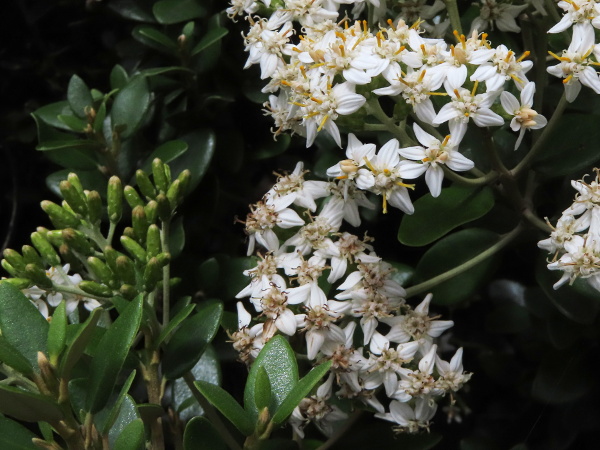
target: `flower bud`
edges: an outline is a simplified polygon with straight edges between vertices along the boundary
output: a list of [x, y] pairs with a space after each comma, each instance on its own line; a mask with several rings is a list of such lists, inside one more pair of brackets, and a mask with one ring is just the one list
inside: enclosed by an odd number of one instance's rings
[[171, 208], [175, 209], [182, 199], [181, 183], [177, 178], [171, 185], [167, 193], [167, 198], [169, 201]]
[[84, 280], [79, 283], [78, 287], [83, 291], [87, 293], [95, 296], [106, 297], [113, 297], [113, 291], [108, 287], [103, 285], [96, 282]]
[[156, 256], [160, 253], [162, 248], [161, 243], [160, 230], [157, 225], [153, 224], [148, 227], [146, 242], [146, 248], [148, 257], [152, 257]]
[[50, 201], [45, 200], [40, 203], [42, 208], [46, 213], [49, 217], [55, 228], [62, 228], [77, 227], [80, 223], [80, 219], [70, 212], [58, 205]]
[[148, 228], [148, 223], [145, 211], [143, 206], [136, 206], [132, 212], [132, 223], [135, 236], [137, 241], [143, 244], [145, 241]]
[[148, 224], [152, 224], [157, 222], [156, 221], [158, 216], [158, 203], [154, 200], [152, 200], [148, 202], [148, 203], [144, 208], [148, 222]]
[[120, 275], [119, 270], [116, 264], [117, 257], [124, 256], [122, 253], [115, 250], [110, 246], [106, 246], [103, 251], [105, 258], [106, 262], [114, 274]]
[[159, 194], [156, 199], [158, 206], [157, 211], [158, 209], [158, 215], [161, 221], [169, 221], [172, 216], [172, 211], [170, 203], [167, 197], [163, 194]]
[[86, 197], [88, 208], [88, 218], [90, 223], [95, 224], [99, 223], [102, 217], [102, 199], [97, 191], [90, 191], [86, 193]]
[[140, 169], [136, 171], [136, 179], [138, 187], [142, 193], [142, 194], [151, 199], [155, 198], [156, 194], [157, 194], [156, 190], [147, 174], [142, 170]]
[[103, 283], [107, 285], [111, 285], [115, 281], [113, 273], [104, 261], [94, 256], [90, 256], [87, 260], [88, 265], [93, 275], [99, 280]]
[[136, 297], [138, 293], [134, 286], [127, 284], [123, 284], [120, 288], [119, 290], [122, 296], [125, 298], [130, 300]]
[[30, 264], [29, 263], [38, 265], [43, 268], [44, 264], [42, 259], [36, 250], [31, 246], [27, 245], [23, 245], [22, 252], [23, 258], [26, 264]]
[[121, 180], [116, 176], [112, 176], [109, 181], [107, 191], [107, 204], [108, 216], [111, 223], [117, 223], [121, 219], [122, 213], [123, 191]]
[[24, 271], [27, 263], [24, 260], [23, 256], [16, 251], [8, 248], [3, 251], [3, 255], [6, 261], [8, 261], [12, 267], [13, 267], [18, 271]]
[[62, 234], [62, 230], [51, 230], [49, 231], [48, 231], [44, 234], [42, 234], [50, 244], [51, 244], [55, 247], [59, 247], [59, 246], [64, 244], [64, 240]]
[[162, 267], [156, 257], [152, 257], [148, 262], [145, 269], [143, 278], [144, 282], [144, 289], [148, 292], [152, 291], [155, 287], [157, 283], [162, 277]]
[[[184, 169], [179, 175], [177, 179], [180, 183], [180, 190], [182, 198], [186, 195], [188, 194], [188, 190], [190, 185], [191, 177], [191, 173], [189, 169]], [[179, 199], [180, 203], [182, 199]]]
[[136, 285], [136, 276], [134, 264], [132, 260], [123, 254], [122, 256], [117, 257], [116, 262], [117, 273], [120, 279], [125, 283], [131, 285]]
[[59, 183], [59, 188], [61, 193], [65, 200], [73, 211], [85, 217], [88, 213], [88, 209], [87, 205], [86, 200], [83, 194], [78, 191], [68, 180], [64, 180]]
[[136, 240], [136, 238], [134, 230], [132, 227], [126, 227], [123, 231], [123, 235], [128, 237], [134, 240]]
[[[54, 248], [47, 238], [38, 232], [33, 232], [30, 237], [32, 244], [37, 250], [47, 265], [51, 266], [55, 266], [60, 265], [61, 261], [59, 256]], [[45, 235], [47, 236], [51, 233], [49, 232]]]
[[121, 236], [120, 241], [123, 246], [128, 253], [137, 261], [143, 264], [145, 264], [147, 260], [147, 255], [145, 250], [133, 239], [127, 236]]
[[45, 270], [38, 266], [33, 264], [27, 264], [25, 268], [25, 273], [26, 277], [33, 281], [37, 286], [44, 288], [52, 288], [53, 284], [51, 280], [49, 279]]
[[129, 186], [125, 186], [124, 191], [124, 195], [127, 202], [132, 209], [136, 207], [137, 206], [144, 206], [144, 203], [138, 193], [133, 187]]
[[46, 387], [50, 393], [57, 393], [59, 384], [58, 381], [55, 368], [52, 365], [44, 353], [38, 350], [37, 357], [38, 366], [39, 368], [41, 377]]
[[0, 262], [0, 264], [4, 269], [7, 272], [13, 277], [17, 277], [16, 278], [20, 276], [19, 272], [7, 261], [7, 260], [3, 259]]
[[160, 192], [165, 193], [167, 192], [169, 186], [169, 182], [165, 170], [165, 165], [159, 158], [155, 158], [152, 163], [152, 171], [155, 185]]
[[63, 260], [70, 265], [71, 270], [77, 272], [84, 269], [82, 263], [67, 244], [63, 244], [59, 246], [59, 252], [62, 259]]
[[80, 232], [71, 228], [67, 228], [62, 231], [62, 236], [66, 244], [74, 250], [79, 253], [85, 256], [89, 256], [94, 254], [94, 249], [83, 233]]
[[[29, 279], [21, 278], [6, 278], [8, 279], [4, 279], [0, 280], [0, 284], [5, 283], [7, 283], [12, 285], [21, 290], [29, 288], [32, 284], [30, 280]], [[6, 260], [1, 260], [4, 261]]]

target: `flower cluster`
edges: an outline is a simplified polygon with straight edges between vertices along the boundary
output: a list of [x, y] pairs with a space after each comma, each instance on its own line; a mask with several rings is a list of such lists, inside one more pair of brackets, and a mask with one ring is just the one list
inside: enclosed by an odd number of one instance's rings
[[[394, 277], [394, 268], [376, 254], [367, 235], [362, 238], [340, 230], [343, 220], [353, 225], [361, 224], [357, 206], [373, 207], [354, 183], [372, 187], [377, 185], [373, 172], [354, 166], [357, 170], [347, 170], [348, 176], [329, 182], [305, 180], [303, 166], [300, 162], [291, 174], [281, 175], [259, 204], [253, 205], [245, 223], [251, 252], [260, 244], [256, 267], [245, 272], [251, 281], [236, 297], [249, 299], [251, 306], [238, 302], [238, 330], [231, 334], [233, 345], [244, 362], [250, 365], [265, 343], [277, 333], [303, 336], [299, 350], [313, 363], [332, 361], [331, 374], [312, 397], [304, 399], [289, 419], [299, 436], [307, 423], [314, 422], [324, 433], [330, 433], [333, 421], [344, 419], [347, 415], [328, 401], [334, 393], [334, 384], [339, 387], [335, 394], [340, 398], [359, 400], [375, 410], [380, 418], [394, 422], [400, 431], [414, 432], [426, 427], [436, 410], [435, 398], [458, 391], [471, 376], [462, 369], [462, 349], [448, 362], [437, 357], [435, 339], [454, 324], [429, 315], [430, 294], [415, 309], [405, 302], [406, 292]], [[386, 170], [382, 165], [392, 157], [379, 158], [384, 148], [375, 156], [375, 145], [363, 145], [352, 136], [349, 155], [365, 155], [369, 165]], [[294, 234], [284, 240], [278, 236], [290, 228]], [[391, 402], [388, 409], [382, 402], [383, 393]], [[393, 193], [387, 193], [389, 202], [396, 201]], [[323, 198], [323, 207], [317, 208], [316, 202]], [[330, 170], [343, 170], [343, 165]], [[397, 147], [392, 153], [398, 158]], [[351, 167], [352, 160], [344, 164]]]
[[600, 290], [600, 185], [599, 170], [596, 168], [596, 178], [588, 184], [584, 179], [577, 181], [572, 181], [572, 186], [577, 192], [573, 204], [563, 212], [549, 238], [539, 242], [538, 246], [554, 255], [547, 267], [551, 270], [561, 270], [563, 274], [559, 281], [555, 283], [554, 288], [556, 289], [568, 282], [572, 283], [578, 278], [583, 278], [595, 289]]

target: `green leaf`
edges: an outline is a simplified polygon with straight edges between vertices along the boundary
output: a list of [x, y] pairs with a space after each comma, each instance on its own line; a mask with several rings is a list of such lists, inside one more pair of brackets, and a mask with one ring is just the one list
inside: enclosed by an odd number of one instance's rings
[[136, 375], [136, 371], [133, 370], [121, 388], [120, 392], [117, 394], [115, 399], [110, 401], [103, 410], [102, 410], [94, 416], [94, 421], [97, 428], [101, 434], [107, 434], [115, 422], [118, 416], [125, 397], [129, 391]]
[[142, 313], [143, 297], [138, 295], [108, 329], [97, 346], [90, 368], [90, 382], [88, 394], [86, 401], [86, 410], [93, 413], [99, 411], [106, 403], [114, 386], [140, 325]]
[[143, 448], [145, 443], [144, 424], [141, 419], [136, 419], [131, 422], [122, 430], [114, 444], [114, 450], [135, 450]]
[[57, 365], [59, 357], [63, 350], [65, 343], [67, 322], [66, 307], [64, 299], [57, 307], [53, 313], [48, 332], [48, 351], [50, 362], [55, 366]]
[[93, 99], [90, 90], [82, 79], [78, 75], [73, 75], [69, 82], [67, 94], [67, 100], [72, 110], [76, 116], [83, 119], [86, 118], [85, 109], [93, 107]]
[[205, 16], [206, 10], [201, 1], [197, 0], [160, 0], [154, 4], [153, 9], [154, 14], [159, 23], [164, 24], [173, 24], [199, 18]]
[[148, 156], [140, 168], [150, 174], [152, 166], [152, 161], [156, 158], [162, 159], [163, 163], [168, 163], [174, 160], [183, 154], [188, 150], [188, 143], [179, 140], [167, 141], [161, 145]]
[[215, 134], [209, 130], [201, 130], [183, 136], [178, 138], [188, 144], [189, 150], [170, 164], [174, 180], [185, 168], [191, 170], [191, 177], [189, 190], [190, 192], [196, 188], [204, 176], [207, 171], [215, 150], [216, 143]]
[[[74, 117], [71, 109], [67, 101], [59, 101], [61, 102], [52, 103], [39, 108], [31, 114], [36, 121], [40, 121], [53, 127], [62, 129], [67, 131], [71, 131], [71, 128], [65, 124], [65, 123], [58, 119], [58, 116], [70, 115]], [[39, 136], [40, 141], [43, 139]]]
[[260, 367], [257, 372], [255, 380], [254, 393], [255, 404], [258, 411], [262, 410], [270, 405], [272, 395], [271, 394], [271, 384], [267, 373], [265, 367]]
[[46, 353], [49, 324], [27, 297], [16, 287], [8, 283], [0, 283], [0, 331], [4, 339], [20, 354], [28, 360], [34, 371], [39, 372], [37, 355], [39, 351]]
[[[184, 421], [204, 414], [203, 410], [193, 395], [185, 380], [181, 378], [174, 381], [172, 388], [172, 392], [173, 406], [179, 415], [180, 419]], [[192, 368], [191, 372], [195, 380], [202, 380], [217, 385], [221, 385], [221, 371], [219, 361], [219, 356], [214, 348], [209, 345], [197, 364]]]
[[78, 132], [82, 132], [87, 128], [88, 122], [73, 115], [58, 115], [57, 118], [66, 125], [70, 130]]
[[143, 44], [160, 51], [165, 51], [169, 53], [174, 53], [178, 51], [177, 43], [166, 35], [152, 26], [141, 25], [134, 28], [132, 34], [134, 38]]
[[229, 31], [223, 27], [217, 27], [212, 29], [205, 34], [197, 45], [193, 49], [191, 52], [192, 57], [193, 56], [201, 52], [227, 35]]
[[116, 89], [121, 89], [125, 87], [129, 80], [129, 77], [125, 69], [121, 65], [117, 64], [113, 68], [110, 74], [110, 81], [111, 89], [115, 90]]
[[228, 392], [218, 386], [205, 381], [200, 380], [193, 383], [203, 396], [216, 408], [241, 432], [247, 436], [251, 435], [254, 431], [254, 422], [248, 412], [244, 410]]
[[[482, 229], [471, 228], [459, 231], [444, 238], [433, 245], [423, 256], [416, 267], [415, 284], [420, 283], [446, 272], [475, 257], [496, 243], [499, 237], [496, 233]], [[433, 302], [437, 304], [450, 305], [470, 298], [490, 273], [494, 265], [494, 256], [486, 259], [474, 267], [451, 279], [442, 283], [431, 289], [433, 296]]]
[[8, 415], [20, 421], [33, 422], [44, 421], [54, 423], [63, 419], [63, 414], [60, 408], [56, 403], [45, 396], [27, 391], [17, 388], [0, 384], [0, 413]]
[[137, 420], [142, 419], [137, 409], [136, 404], [132, 397], [127, 394], [124, 398], [116, 420], [108, 434], [109, 448], [113, 448], [123, 431], [126, 429], [128, 425]]
[[600, 140], [600, 128], [598, 124], [600, 120], [600, 115], [586, 114], [566, 114], [560, 120], [549, 136], [543, 152], [535, 159], [534, 166], [536, 171], [550, 177], [562, 176], [574, 173], [594, 164], [600, 160], [597, 144]]
[[418, 199], [415, 203], [415, 213], [411, 215], [404, 215], [398, 232], [398, 240], [403, 244], [411, 246], [423, 246], [433, 242], [457, 227], [481, 217], [491, 210], [494, 204], [494, 197], [490, 187], [478, 188], [454, 185], [442, 190], [440, 196], [435, 198], [429, 193]]
[[331, 367], [332, 361], [328, 361], [314, 368], [296, 384], [283, 401], [273, 416], [272, 420], [276, 425], [286, 420], [293, 411], [296, 406], [298, 406], [302, 399], [306, 397], [323, 376], [328, 372]]
[[18, 423], [6, 417], [0, 416], [0, 447], [4, 450], [30, 450], [34, 447], [31, 440], [39, 437]]
[[164, 376], [168, 379], [175, 379], [181, 377], [195, 365], [204, 352], [207, 346], [213, 339], [219, 327], [223, 312], [223, 306], [221, 302], [205, 304], [201, 306], [196, 314], [182, 322], [181, 326], [173, 335], [165, 347], [163, 362], [163, 370]]
[[173, 221], [169, 238], [169, 248], [172, 260], [173, 259], [180, 255], [185, 245], [185, 230], [183, 224], [183, 220], [181, 216]]
[[222, 440], [218, 433], [207, 419], [203, 417], [195, 417], [187, 423], [184, 433], [183, 440], [183, 446], [184, 450], [210, 449], [211, 450], [227, 450], [228, 447]]
[[122, 125], [126, 126], [125, 130], [121, 132], [121, 138], [124, 139], [134, 134], [143, 121], [150, 104], [150, 94], [147, 81], [145, 77], [135, 77], [121, 90], [117, 94], [114, 100], [111, 113], [112, 123], [113, 129]]
[[288, 149], [291, 142], [291, 138], [289, 134], [284, 134], [277, 137], [277, 141], [270, 140], [263, 144], [256, 150], [252, 153], [249, 153], [249, 156], [253, 159], [260, 160], [274, 157], [283, 153]]
[[167, 73], [176, 72], [183, 72], [194, 73], [193, 71], [185, 67], [179, 66], [169, 66], [165, 67], [160, 67], [145, 69], [140, 72], [140, 75], [147, 77], [151, 77]]
[[83, 139], [67, 139], [65, 140], [53, 140], [45, 141], [36, 146], [36, 150], [41, 151], [47, 151], [67, 149], [74, 149], [99, 148], [99, 143], [95, 141]]
[[183, 320], [195, 309], [195, 305], [188, 305], [180, 310], [175, 317], [171, 318], [168, 324], [161, 332], [159, 336], [154, 343], [156, 349], [160, 345]]
[[31, 363], [1, 335], [0, 336], [0, 362], [4, 363], [21, 373], [25, 375], [29, 375], [33, 374], [33, 367]]
[[273, 415], [289, 394], [298, 383], [298, 368], [294, 352], [287, 341], [282, 336], [278, 335], [269, 340], [263, 348], [252, 365], [246, 384], [244, 395], [244, 402], [245, 408], [251, 415], [256, 422], [259, 411], [257, 407], [257, 395], [256, 391], [257, 379], [259, 371], [264, 368], [271, 383], [271, 389], [272, 395], [269, 409]]
[[108, 7], [122, 17], [135, 21], [155, 23], [155, 19], [151, 10], [150, 3], [145, 0], [121, 0], [117, 2], [109, 2]]
[[405, 286], [412, 281], [415, 273], [415, 269], [409, 265], [387, 260], [392, 266], [394, 270], [390, 275], [391, 278], [398, 283], [403, 286]]

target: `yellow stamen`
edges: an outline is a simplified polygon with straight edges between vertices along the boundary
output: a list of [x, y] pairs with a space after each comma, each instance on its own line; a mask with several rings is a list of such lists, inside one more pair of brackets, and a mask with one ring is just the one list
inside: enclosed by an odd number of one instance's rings
[[579, 10], [579, 6], [574, 2], [571, 0], [563, 0], [566, 2], [572, 5], [575, 10], [577, 11]]
[[293, 47], [292, 50], [299, 53], [302, 53], [302, 50], [298, 49], [297, 47]]
[[435, 92], [427, 92], [427, 95], [434, 95], [441, 96], [445, 96], [449, 95], [447, 93]]
[[306, 107], [306, 105], [298, 102], [291, 102], [291, 104], [301, 107]]
[[512, 56], [513, 58], [514, 52], [510, 51], [509, 51], [507, 54], [506, 59], [505, 57], [505, 62], [507, 62], [507, 64]]
[[322, 100], [318, 99], [313, 96], [312, 96], [309, 98], [319, 104], [322, 104], [323, 102]]
[[377, 43], [378, 47], [381, 47], [381, 42], [383, 38], [382, 33], [380, 30], [376, 35]]
[[411, 29], [417, 29], [424, 21], [425, 20], [417, 19], [417, 21], [412, 24], [410, 28]]
[[420, 83], [423, 79], [426, 73], [426, 70], [423, 70], [420, 75], [418, 80], [419, 80]]
[[363, 20], [363, 25], [365, 35], [369, 30], [367, 20]]
[[562, 56], [564, 57], [559, 56], [554, 53], [550, 51], [547, 52], [556, 59], [560, 61], [570, 61], [570, 58], [566, 57]]
[[304, 67], [303, 65], [299, 67], [300, 70], [304, 78], [307, 79], [307, 76], [305, 70], [305, 65]]
[[424, 158], [421, 160], [424, 164], [425, 163], [432, 161], [432, 159], [428, 157]]
[[390, 170], [386, 168], [386, 169], [383, 170], [383, 173], [387, 176], [389, 176], [391, 174]]
[[395, 31], [396, 29], [393, 23], [392, 19], [388, 19], [387, 22], [390, 27]]
[[400, 53], [406, 49], [406, 47], [405, 46], [401, 46], [399, 50], [394, 53], [394, 55], [396, 55]]
[[344, 175], [336, 177], [336, 179], [341, 179], [339, 180], [343, 179], [347, 179], [348, 177], [347, 175]]
[[317, 129], [318, 132], [320, 132], [324, 126], [329, 117], [329, 115], [325, 115], [318, 128]]
[[517, 60], [517, 62], [520, 62], [525, 58], [529, 56], [531, 52], [529, 51], [525, 51]]
[[421, 44], [420, 47], [424, 55], [426, 54], [426, 49], [425, 44]]
[[362, 36], [361, 36], [353, 46], [352, 49], [353, 50], [368, 36], [364, 35]]
[[457, 99], [460, 99], [461, 97], [459, 92], [458, 89], [455, 88], [454, 91], [454, 93]]
[[415, 184], [408, 184], [401, 182], [396, 182], [397, 185], [403, 187], [405, 187], [409, 189], [414, 190], [415, 188]]
[[[449, 135], [447, 135], [444, 139], [442, 143], [442, 147], [443, 146], [447, 145], [448, 142], [451, 137], [450, 133]], [[467, 115], [468, 115], [468, 113], [464, 114]]]
[[519, 78], [515, 75], [514, 74], [510, 74], [509, 76], [518, 83], [520, 84], [524, 84], [524, 82]]
[[477, 92], [478, 84], [480, 82], [476, 81], [475, 80], [473, 88], [471, 92], [471, 95], [472, 97], [475, 96], [476, 90]]
[[573, 77], [573, 76], [571, 73], [569, 76], [565, 78], [562, 82], [564, 83], [562, 84], [567, 84]]
[[337, 32], [336, 30], [335, 35], [338, 37], [344, 42], [346, 41], [346, 38], [344, 34], [340, 32]]
[[382, 195], [383, 199], [382, 206], [383, 214], [387, 214], [387, 196], [385, 193]]
[[365, 163], [369, 169], [373, 172], [377, 172], [377, 171], [367, 157], [366, 156], [364, 157]]
[[341, 54], [341, 56], [345, 57], [345, 54], [344, 47], [345, 46], [341, 45], [339, 47]]

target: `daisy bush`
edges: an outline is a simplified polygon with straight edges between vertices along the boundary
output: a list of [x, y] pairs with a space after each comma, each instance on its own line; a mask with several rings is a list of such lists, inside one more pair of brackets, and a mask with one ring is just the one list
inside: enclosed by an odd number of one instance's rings
[[600, 3], [593, 0], [477, 0], [232, 0], [228, 3], [196, 0], [97, 0], [50, 5], [34, 0], [29, 7], [7, 6], [18, 43], [3, 50], [3, 146], [7, 186], [0, 291], [0, 430], [7, 448], [83, 449], [283, 449], [376, 448], [545, 449], [592, 448], [597, 417], [592, 361], [597, 357], [600, 298], [600, 176], [597, 168], [600, 114]]

